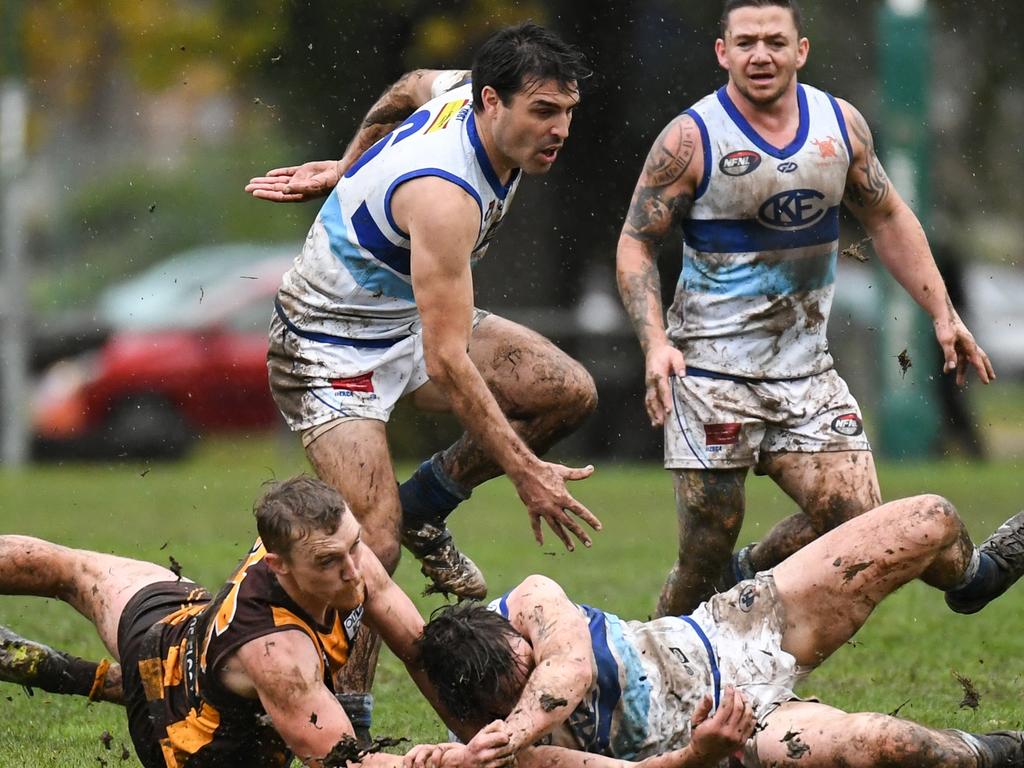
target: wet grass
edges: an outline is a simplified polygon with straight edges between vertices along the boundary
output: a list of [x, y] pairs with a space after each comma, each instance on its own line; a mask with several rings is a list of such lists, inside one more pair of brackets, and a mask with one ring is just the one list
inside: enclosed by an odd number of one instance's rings
[[[21, 474], [0, 474], [0, 531], [37, 535], [67, 544], [167, 563], [171, 555], [182, 564], [186, 575], [215, 588], [254, 537], [249, 510], [263, 480], [305, 469], [304, 460], [291, 443], [262, 440], [207, 444], [192, 461], [171, 465], [76, 465], [34, 468]], [[951, 615], [938, 594], [914, 583], [886, 602], [849, 647], [843, 649], [810, 678], [800, 692], [848, 709], [893, 712], [938, 726], [982, 730], [1024, 727], [1024, 660], [1019, 652], [1024, 629], [1024, 587], [972, 618]], [[675, 552], [675, 522], [669, 477], [655, 466], [601, 466], [593, 478], [576, 486], [579, 497], [606, 523], [592, 550], [567, 553], [552, 539], [540, 548], [533, 542], [525, 514], [508, 482], [499, 479], [481, 488], [456, 516], [453, 527], [460, 541], [486, 571], [493, 596], [509, 588], [531, 572], [543, 572], [559, 580], [575, 600], [595, 604], [629, 618], [646, 618]], [[30, 699], [19, 687], [0, 683], [0, 765], [87, 767], [136, 764], [134, 756], [122, 763], [121, 744], [130, 746], [122, 712], [115, 707], [37, 692]], [[979, 539], [1020, 506], [1024, 494], [1019, 463], [1006, 461], [987, 465], [957, 463], [880, 467], [885, 498], [928, 491], [942, 493], [954, 501]], [[95, 658], [103, 652], [88, 624], [66, 606], [47, 600], [0, 597], [0, 622], [26, 635]], [[385, 654], [377, 679], [376, 734], [440, 740], [445, 734], [394, 658]], [[755, 539], [777, 520], [794, 510], [792, 503], [764, 479], [749, 481], [749, 510], [743, 541]], [[409, 558], [404, 559], [397, 577], [425, 613], [442, 603], [440, 597], [419, 598], [424, 583]], [[959, 707], [965, 693], [954, 672], [970, 679], [981, 697], [977, 710]], [[113, 736], [109, 752], [100, 741], [105, 730]]]

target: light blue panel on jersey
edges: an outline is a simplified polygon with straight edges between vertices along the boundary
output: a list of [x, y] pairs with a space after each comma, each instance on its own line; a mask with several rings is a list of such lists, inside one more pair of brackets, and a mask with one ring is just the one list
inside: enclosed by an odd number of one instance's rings
[[709, 265], [686, 251], [680, 278], [681, 286], [685, 291], [727, 297], [776, 296], [797, 294], [822, 288], [835, 283], [836, 251], [819, 255], [793, 258], [770, 264], [763, 262]]
[[[327, 233], [332, 253], [339, 259], [349, 272], [356, 283], [367, 291], [389, 297], [401, 299], [411, 302], [415, 301], [412, 286], [400, 277], [389, 270], [374, 258], [368, 258], [353, 245], [341, 211], [339, 198], [336, 191], [330, 194], [320, 212], [320, 219]], [[380, 232], [380, 237], [392, 247], [398, 248], [392, 244]]]
[[650, 706], [651, 686], [637, 650], [624, 636], [621, 619], [611, 614], [605, 614], [611, 643], [617, 653], [624, 672], [625, 686], [621, 699], [621, 716], [615, 733], [612, 754], [627, 760], [635, 759], [638, 750], [647, 740]]

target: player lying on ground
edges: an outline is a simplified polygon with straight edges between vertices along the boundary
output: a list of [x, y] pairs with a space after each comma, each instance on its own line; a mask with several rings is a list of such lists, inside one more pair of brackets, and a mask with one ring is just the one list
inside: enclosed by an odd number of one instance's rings
[[[25, 536], [0, 536], [0, 593], [63, 599], [94, 623], [102, 641], [121, 666], [82, 661], [23, 640], [7, 630], [0, 632], [0, 679], [125, 704], [130, 734], [141, 763], [148, 768], [196, 766], [242, 766], [264, 768], [290, 765], [292, 752], [311, 766], [319, 766], [339, 741], [354, 730], [332, 691], [332, 673], [346, 663], [352, 639], [362, 622], [376, 630], [422, 686], [415, 645], [423, 624], [418, 612], [361, 539], [361, 529], [339, 494], [320, 480], [302, 476], [272, 485], [254, 507], [260, 538], [216, 597], [194, 583], [152, 563], [64, 547]], [[367, 757], [366, 765], [395, 765], [396, 757], [384, 755]]]
[[493, 766], [514, 757], [518, 766], [602, 766], [656, 755], [663, 766], [711, 766], [737, 752], [745, 766], [984, 766], [1024, 766], [1022, 732], [978, 734], [928, 728], [909, 721], [877, 713], [849, 713], [793, 695], [792, 686], [852, 637], [882, 599], [915, 577], [946, 592], [947, 603], [957, 612], [974, 613], [1008, 588], [1024, 573], [1024, 511], [1011, 519], [975, 549], [953, 505], [941, 497], [926, 495], [888, 503], [836, 528], [775, 567], [703, 603], [692, 615], [629, 623], [596, 609], [572, 603], [555, 582], [535, 575], [489, 606], [462, 604], [442, 609], [427, 624], [420, 647], [427, 674], [447, 709], [464, 722], [457, 730], [468, 744], [419, 748], [410, 754], [415, 768], [458, 762], [483, 752], [494, 756], [494, 736], [506, 740]]

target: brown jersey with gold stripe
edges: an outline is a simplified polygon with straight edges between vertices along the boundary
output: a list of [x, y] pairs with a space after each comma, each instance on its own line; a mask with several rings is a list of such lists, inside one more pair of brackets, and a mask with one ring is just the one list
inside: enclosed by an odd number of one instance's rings
[[333, 691], [332, 675], [347, 661], [350, 644], [360, 625], [362, 606], [344, 616], [331, 608], [325, 625], [320, 625], [288, 596], [264, 561], [266, 550], [258, 539], [246, 558], [212, 601], [184, 606], [157, 623], [144, 635], [138, 664], [153, 736], [157, 737], [167, 768], [209, 768], [242, 765], [253, 768], [275, 768], [288, 765], [292, 757], [284, 742], [272, 726], [259, 700], [245, 698], [228, 689], [221, 681], [223, 666], [233, 652], [249, 641], [285, 630], [303, 631], [319, 651], [324, 684]]

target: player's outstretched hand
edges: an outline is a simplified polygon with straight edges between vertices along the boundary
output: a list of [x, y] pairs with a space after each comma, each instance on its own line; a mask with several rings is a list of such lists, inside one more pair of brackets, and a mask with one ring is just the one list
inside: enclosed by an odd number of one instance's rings
[[663, 344], [649, 350], [646, 357], [645, 376], [646, 391], [645, 404], [652, 426], [661, 427], [672, 410], [672, 376], [686, 376], [686, 367], [683, 353], [670, 344]]
[[710, 696], [706, 696], [696, 709], [691, 720], [693, 726], [690, 745], [691, 752], [706, 765], [714, 765], [743, 747], [745, 743], [753, 734], [756, 720], [753, 709], [744, 694], [738, 689], [728, 685], [723, 691], [718, 709], [711, 715], [712, 700]]
[[603, 525], [588, 509], [571, 495], [566, 486], [567, 481], [585, 479], [594, 473], [592, 464], [582, 468], [573, 468], [537, 459], [521, 476], [512, 479], [523, 502], [527, 508], [535, 538], [539, 544], [543, 544], [542, 520], [546, 522], [568, 550], [573, 551], [575, 547], [570, 532], [588, 548], [593, 542], [578, 520], [582, 521], [598, 532]]
[[437, 768], [441, 765], [444, 753], [464, 746], [459, 744], [451, 743], [444, 743], [440, 744], [423, 744], [415, 746], [404, 755], [402, 762], [402, 768]]
[[338, 160], [308, 162], [300, 166], [272, 169], [264, 176], [251, 179], [244, 190], [255, 198], [278, 202], [303, 202], [324, 197], [335, 187], [340, 178]]
[[934, 321], [935, 334], [944, 356], [944, 373], [956, 372], [956, 384], [961, 387], [965, 383], [968, 366], [973, 366], [980, 380], [986, 384], [997, 378], [988, 356], [975, 340], [973, 336], [959, 317], [953, 313], [952, 317]]

